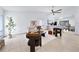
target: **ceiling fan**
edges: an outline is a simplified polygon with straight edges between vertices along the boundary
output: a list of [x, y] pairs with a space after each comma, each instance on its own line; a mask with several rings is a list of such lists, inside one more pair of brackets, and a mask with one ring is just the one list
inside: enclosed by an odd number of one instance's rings
[[53, 6], [52, 5], [51, 14], [55, 15], [55, 13], [61, 13], [62, 9], [54, 10], [53, 8], [55, 7]]

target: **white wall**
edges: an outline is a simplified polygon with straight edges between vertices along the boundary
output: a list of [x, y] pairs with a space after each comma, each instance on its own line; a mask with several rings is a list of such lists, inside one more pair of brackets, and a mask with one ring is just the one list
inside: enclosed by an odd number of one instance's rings
[[3, 36], [4, 34], [4, 11], [1, 7], [0, 9], [0, 36]]
[[79, 34], [79, 7], [76, 7], [75, 18], [75, 30], [76, 34]]
[[[29, 26], [30, 21], [33, 20], [46, 20], [47, 19], [47, 15], [45, 13], [39, 12], [14, 12], [8, 11], [10, 12], [6, 11], [5, 14], [5, 26], [7, 23], [7, 16], [9, 16], [13, 17], [14, 21], [15, 19], [16, 27], [15, 26], [16, 30], [12, 33], [14, 34], [25, 33], [27, 30]], [[5, 27], [5, 34], [7, 34], [7, 31]]]
[[4, 11], [1, 7], [0, 9], [0, 15], [3, 15], [4, 13]]
[[[54, 16], [50, 15], [52, 16], [48, 16], [49, 13], [38, 12], [34, 11], [36, 12], [16, 12], [10, 11], [6, 11], [5, 14], [5, 23], [6, 25], [7, 17], [8, 16], [14, 17], [12, 18], [15, 20], [16, 24], [16, 31], [13, 32], [13, 34], [23, 33], [26, 32], [29, 25], [30, 21], [34, 19], [35, 20], [40, 20], [44, 21], [44, 24], [46, 24], [46, 20], [49, 19], [53, 19]], [[72, 25], [72, 26], [76, 25], [75, 26], [76, 33], [79, 33], [79, 8], [78, 7], [74, 7], [70, 6], [71, 7], [66, 7], [62, 6], [64, 7], [59, 7], [56, 9], [62, 8], [62, 13], [61, 14], [57, 14], [56, 13], [55, 18], [60, 18], [58, 17], [62, 18], [63, 16], [63, 18], [68, 17], [70, 18], [66, 18], [70, 20], [70, 22]], [[6, 31], [6, 27], [5, 30], [5, 35], [7, 32]], [[73, 17], [70, 16], [74, 15], [73, 16]], [[62, 20], [64, 19], [59, 19]]]

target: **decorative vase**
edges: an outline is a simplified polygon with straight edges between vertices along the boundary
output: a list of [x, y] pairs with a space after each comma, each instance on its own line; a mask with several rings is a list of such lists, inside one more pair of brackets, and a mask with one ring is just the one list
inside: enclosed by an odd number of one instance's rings
[[12, 38], [12, 34], [9, 34], [9, 38]]

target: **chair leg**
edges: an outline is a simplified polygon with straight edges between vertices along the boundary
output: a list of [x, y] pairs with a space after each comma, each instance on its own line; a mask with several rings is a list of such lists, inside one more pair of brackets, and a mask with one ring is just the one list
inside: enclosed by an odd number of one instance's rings
[[42, 45], [41, 41], [42, 43], [42, 41], [40, 36], [40, 48]]

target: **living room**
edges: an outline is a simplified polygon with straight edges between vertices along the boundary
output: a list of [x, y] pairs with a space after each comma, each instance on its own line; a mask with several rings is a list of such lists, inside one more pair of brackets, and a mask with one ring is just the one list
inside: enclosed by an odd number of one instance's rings
[[[30, 50], [30, 48], [28, 44], [29, 39], [26, 36], [26, 34], [30, 31], [29, 28], [33, 25], [29, 25], [32, 24], [34, 21], [35, 26], [41, 26], [41, 31], [43, 31], [45, 37], [42, 37], [42, 45], [40, 48], [39, 46], [35, 47], [35, 51], [40, 52], [51, 52], [49, 51], [53, 52], [56, 51], [54, 52], [59, 51], [59, 52], [61, 51], [65, 52], [66, 51], [79, 51], [78, 45], [79, 39], [78, 41], [79, 36], [78, 38], [79, 30], [79, 24], [78, 24], [79, 22], [78, 17], [79, 13], [78, 9], [79, 11], [79, 7], [73, 6], [1, 6], [0, 9], [0, 23], [1, 21], [0, 26], [1, 27], [0, 30], [1, 39], [4, 39], [5, 43], [4, 41], [4, 46], [2, 47], [0, 51], [7, 52], [29, 52]], [[62, 27], [62, 34], [60, 37], [58, 34], [57, 38], [53, 33], [54, 32], [52, 27], [54, 27], [54, 23], [57, 22], [56, 26], [59, 28], [60, 27]], [[14, 30], [13, 28], [11, 32], [12, 36], [10, 39], [9, 34], [8, 27], [6, 25], [10, 22], [7, 20], [11, 19], [10, 20], [12, 19]], [[32, 29], [31, 31], [37, 31], [33, 29]], [[72, 37], [69, 36], [72, 35]], [[77, 38], [76, 40], [74, 39]]]

